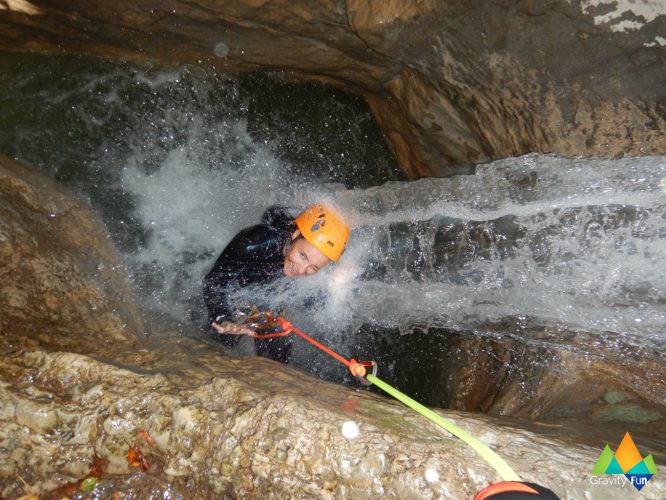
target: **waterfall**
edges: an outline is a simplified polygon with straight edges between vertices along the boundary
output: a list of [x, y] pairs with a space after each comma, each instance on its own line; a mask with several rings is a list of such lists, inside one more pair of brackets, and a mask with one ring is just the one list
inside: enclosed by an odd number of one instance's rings
[[515, 334], [522, 333], [524, 324], [547, 326], [552, 332], [578, 330], [599, 334], [616, 334], [643, 345], [662, 346], [666, 309], [666, 269], [662, 264], [666, 255], [666, 158], [582, 159], [533, 154], [480, 165], [474, 175], [387, 184], [362, 191], [347, 191], [341, 196], [355, 222], [350, 253], [357, 272], [350, 288], [356, 288], [353, 303], [365, 318], [388, 324], [422, 323], [458, 329], [485, 329], [508, 318], [515, 318]]

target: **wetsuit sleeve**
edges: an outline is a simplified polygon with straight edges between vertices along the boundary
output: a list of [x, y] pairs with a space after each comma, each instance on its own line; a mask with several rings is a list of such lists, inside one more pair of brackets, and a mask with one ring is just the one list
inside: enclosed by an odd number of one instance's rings
[[204, 299], [211, 321], [221, 316], [220, 321], [233, 321], [233, 314], [235, 310], [229, 299], [229, 293], [233, 288], [246, 286], [251, 282], [262, 281], [257, 278], [265, 272], [266, 264], [275, 260], [276, 256], [281, 255], [283, 241], [286, 233], [265, 225], [257, 225], [246, 229], [238, 233], [227, 246], [218, 258], [210, 272], [206, 275], [203, 281], [203, 291]]
[[215, 268], [204, 278], [203, 291], [204, 301], [209, 313], [209, 318], [211, 321], [216, 320], [219, 322], [232, 320], [233, 312], [229, 304], [228, 294], [229, 286], [229, 280], [225, 273], [214, 273]]

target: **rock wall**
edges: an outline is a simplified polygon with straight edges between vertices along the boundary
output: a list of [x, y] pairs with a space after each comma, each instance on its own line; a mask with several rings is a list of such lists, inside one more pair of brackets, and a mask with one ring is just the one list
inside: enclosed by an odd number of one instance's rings
[[655, 0], [640, 3], [554, 0], [473, 1], [395, 0], [376, 2], [361, 0], [306, 2], [254, 0], [218, 2], [203, 0], [194, 2], [141, 0], [130, 2], [123, 0], [109, 4], [92, 1], [8, 0], [0, 4], [0, 47], [23, 50], [70, 51], [165, 62], [169, 64], [192, 63], [228, 70], [286, 69], [301, 77], [318, 79], [365, 95], [376, 119], [392, 143], [405, 171], [413, 177], [454, 173], [456, 166], [535, 151], [600, 156], [666, 154], [666, 71], [665, 58], [666, 6]]
[[35, 345], [84, 352], [116, 348], [120, 345], [130, 347], [136, 344], [143, 332], [141, 319], [132, 297], [119, 256], [111, 244], [104, 226], [87, 205], [76, 198], [66, 189], [47, 177], [0, 154], [0, 296], [0, 344], [5, 352]]
[[[315, 380], [287, 367], [261, 358], [233, 360], [210, 351], [199, 360], [211, 370], [207, 378], [188, 371], [167, 374], [140, 374], [78, 354], [35, 351], [0, 360], [0, 495], [13, 499], [25, 493], [42, 493], [60, 499], [69, 484], [79, 491], [81, 480], [92, 473], [97, 480], [94, 493], [111, 498], [115, 491], [133, 498], [145, 498], [151, 495], [190, 498], [283, 498], [290, 497], [335, 498], [439, 498], [468, 499], [487, 484], [499, 480], [497, 473], [467, 446], [398, 403], [374, 395]], [[590, 472], [601, 450], [559, 441], [513, 426], [502, 425], [490, 418], [448, 411], [441, 414], [494, 448], [525, 479], [548, 485], [564, 498], [633, 498], [632, 485], [623, 488], [591, 483]], [[666, 484], [663, 467], [639, 495], [647, 499], [665, 498]], [[361, 431], [355, 439], [347, 439], [340, 430], [347, 421], [353, 421]], [[186, 351], [182, 345], [156, 364], [180, 361]], [[140, 452], [145, 460], [132, 465], [126, 456], [131, 448]]]

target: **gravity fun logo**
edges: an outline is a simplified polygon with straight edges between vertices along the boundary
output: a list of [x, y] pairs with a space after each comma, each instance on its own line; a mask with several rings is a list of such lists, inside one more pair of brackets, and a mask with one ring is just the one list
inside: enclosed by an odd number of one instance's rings
[[607, 444], [596, 463], [591, 474], [604, 475], [612, 475], [619, 480], [621, 477], [622, 481], [614, 481], [609, 478], [605, 481], [594, 481], [599, 484], [604, 483], [611, 484], [615, 483], [620, 484], [625, 484], [628, 479], [634, 487], [640, 491], [657, 471], [655, 463], [651, 454], [647, 455], [644, 459], [641, 455], [628, 431], [614, 454]]

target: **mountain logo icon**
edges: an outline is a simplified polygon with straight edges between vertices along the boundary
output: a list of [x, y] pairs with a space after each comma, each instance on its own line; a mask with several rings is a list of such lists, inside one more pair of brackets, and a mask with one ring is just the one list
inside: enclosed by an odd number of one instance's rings
[[640, 453], [628, 431], [614, 454], [607, 443], [592, 471], [592, 474], [623, 474], [639, 492], [645, 486], [652, 476], [657, 473], [656, 465], [651, 454], [643, 458]]

